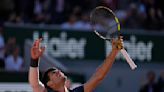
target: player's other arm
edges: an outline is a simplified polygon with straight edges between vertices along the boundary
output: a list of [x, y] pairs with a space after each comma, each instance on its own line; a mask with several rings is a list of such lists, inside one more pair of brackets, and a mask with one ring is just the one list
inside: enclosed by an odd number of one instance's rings
[[121, 45], [122, 48], [122, 39], [117, 39], [119, 40], [112, 40], [112, 50], [109, 55], [108, 55], [104, 61], [96, 70], [96, 71], [91, 77], [84, 85], [84, 92], [91, 92], [97, 85], [105, 76], [112, 66], [112, 65], [117, 54], [120, 49], [117, 48], [118, 44]]
[[28, 79], [29, 77], [29, 82], [34, 92], [45, 92], [45, 88], [43, 84], [40, 82], [39, 77], [39, 70], [38, 66], [39, 62], [39, 58], [42, 54], [45, 48], [41, 48], [40, 50], [39, 46], [41, 39], [36, 39], [38, 40], [35, 40], [32, 46], [31, 51], [31, 57], [32, 59], [29, 70], [29, 74]]

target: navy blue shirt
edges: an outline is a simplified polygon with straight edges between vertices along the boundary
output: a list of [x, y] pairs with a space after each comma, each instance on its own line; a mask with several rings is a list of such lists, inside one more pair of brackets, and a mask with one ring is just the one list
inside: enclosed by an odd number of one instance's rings
[[[80, 86], [73, 89], [74, 90], [69, 90], [69, 92], [84, 92], [84, 87], [82, 86]], [[57, 92], [59, 91], [55, 91], [53, 90], [48, 88], [47, 91], [48, 92]]]

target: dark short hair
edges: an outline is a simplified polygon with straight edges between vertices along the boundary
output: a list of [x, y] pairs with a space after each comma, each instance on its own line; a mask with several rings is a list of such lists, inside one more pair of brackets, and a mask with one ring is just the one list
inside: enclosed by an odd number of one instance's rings
[[58, 69], [54, 67], [50, 67], [52, 68], [47, 69], [43, 75], [42, 82], [47, 89], [47, 86], [48, 88], [47, 83], [50, 79], [48, 75], [48, 73], [52, 71], [56, 70]]

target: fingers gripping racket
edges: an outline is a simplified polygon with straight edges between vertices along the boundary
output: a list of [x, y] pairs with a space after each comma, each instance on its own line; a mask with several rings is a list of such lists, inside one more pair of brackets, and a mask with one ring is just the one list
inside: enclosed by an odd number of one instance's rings
[[[120, 29], [120, 24], [118, 19], [115, 15], [112, 10], [106, 7], [102, 6], [99, 6], [97, 7], [93, 10], [92, 11], [90, 15], [90, 19], [92, 27], [96, 35], [97, 35], [101, 38], [105, 40], [109, 40], [109, 42], [112, 38], [116, 38], [120, 37], [121, 34]], [[130, 57], [124, 48], [123, 49], [122, 47], [121, 52], [126, 60], [130, 66], [133, 71], [137, 66]]]

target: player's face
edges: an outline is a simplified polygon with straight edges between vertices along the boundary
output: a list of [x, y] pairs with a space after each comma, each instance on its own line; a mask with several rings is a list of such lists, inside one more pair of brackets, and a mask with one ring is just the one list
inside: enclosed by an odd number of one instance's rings
[[66, 80], [66, 76], [63, 74], [65, 73], [63, 73], [59, 70], [56, 70], [52, 71], [48, 74], [51, 82], [54, 84], [62, 84], [60, 83], [64, 84]]

